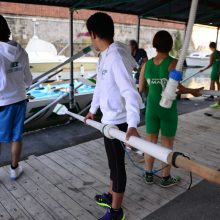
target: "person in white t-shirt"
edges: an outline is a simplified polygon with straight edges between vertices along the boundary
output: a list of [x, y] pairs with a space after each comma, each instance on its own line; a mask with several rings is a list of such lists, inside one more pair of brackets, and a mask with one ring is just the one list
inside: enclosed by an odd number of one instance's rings
[[31, 85], [32, 81], [32, 76], [30, 72], [29, 65], [28, 56], [24, 49], [20, 45], [14, 41], [9, 41], [10, 33], [11, 33], [7, 23], [3, 16], [0, 15], [0, 144], [6, 142], [11, 143], [12, 161], [10, 171], [10, 175], [11, 179], [17, 179], [22, 173], [22, 167], [18, 164], [20, 157], [22, 146], [22, 136], [24, 124], [25, 115], [26, 111], [26, 89]]
[[[121, 130], [127, 133], [127, 141], [132, 136], [138, 136], [137, 127], [140, 120], [140, 116], [141, 98], [135, 86], [132, 76], [132, 71], [136, 64], [135, 60], [131, 55], [130, 50], [128, 46], [118, 42], [114, 42], [114, 26], [112, 18], [107, 14], [98, 12], [91, 16], [87, 21], [87, 28], [90, 34], [92, 43], [96, 50], [100, 52], [99, 61], [97, 65], [97, 81], [90, 110], [85, 119], [85, 123], [87, 119], [95, 119], [95, 114], [99, 107], [103, 115], [102, 118], [101, 123], [115, 125]], [[125, 146], [119, 141], [115, 139], [110, 139], [104, 136], [104, 140], [110, 171], [110, 184], [108, 192], [101, 195], [96, 195], [95, 197], [96, 203], [107, 208], [106, 214], [99, 220], [121, 220], [125, 218], [125, 215], [121, 207], [126, 185], [126, 175], [124, 158], [125, 154]]]

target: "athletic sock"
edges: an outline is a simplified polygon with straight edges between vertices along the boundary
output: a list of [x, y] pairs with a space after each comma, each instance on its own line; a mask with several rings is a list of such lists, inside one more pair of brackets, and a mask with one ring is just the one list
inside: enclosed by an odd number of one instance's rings
[[170, 178], [170, 175], [166, 176], [162, 178], [166, 181]]
[[146, 172], [147, 175], [152, 176], [153, 176], [153, 175], [152, 171], [148, 171], [150, 172]]
[[118, 213], [121, 211], [121, 208], [117, 209], [113, 209], [112, 207], [113, 212]]
[[11, 169], [16, 169], [18, 166], [18, 164], [14, 167], [11, 163]]

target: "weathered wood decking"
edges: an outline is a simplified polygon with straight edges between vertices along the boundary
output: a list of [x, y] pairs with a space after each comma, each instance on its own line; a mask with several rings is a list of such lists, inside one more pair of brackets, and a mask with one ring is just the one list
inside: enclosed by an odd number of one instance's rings
[[[107, 189], [109, 173], [103, 143], [103, 139], [99, 139], [37, 157], [31, 156], [28, 160], [21, 162], [25, 172], [21, 178], [16, 181], [10, 181], [8, 177], [8, 167], [0, 167], [0, 219], [4, 220], [11, 219], [38, 219], [45, 220], [56, 219], [60, 220], [67, 219], [71, 219], [91, 220], [96, 219], [104, 214], [104, 210], [95, 204], [93, 199], [95, 194], [105, 192]], [[179, 116], [179, 127], [175, 145], [175, 150], [187, 153], [193, 158], [202, 163], [217, 169], [219, 168], [220, 154], [220, 121], [204, 115], [204, 110], [203, 110]], [[188, 172], [180, 169], [173, 169], [173, 173], [182, 177], [181, 183], [177, 186], [167, 189], [163, 189], [155, 184], [150, 186], [145, 184], [142, 178], [142, 173], [134, 167], [128, 159], [126, 161], [128, 179], [124, 202], [124, 207], [126, 212], [127, 220], [140, 220], [172, 199], [186, 190], [189, 182], [189, 177]], [[193, 174], [193, 184], [198, 183], [201, 179]], [[143, 126], [139, 129], [141, 134], [144, 135], [145, 130]], [[161, 166], [157, 161], [156, 166]]]

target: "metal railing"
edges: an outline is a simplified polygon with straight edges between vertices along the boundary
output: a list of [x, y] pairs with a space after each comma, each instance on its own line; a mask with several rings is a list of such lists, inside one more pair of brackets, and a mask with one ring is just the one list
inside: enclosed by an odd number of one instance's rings
[[46, 82], [47, 80], [58, 74], [64, 70], [62, 69], [58, 70], [58, 71], [54, 73], [49, 76], [45, 76], [41, 78], [43, 79], [41, 79], [35, 83], [31, 85], [28, 89], [28, 91], [29, 91], [34, 88], [41, 84], [42, 83]]

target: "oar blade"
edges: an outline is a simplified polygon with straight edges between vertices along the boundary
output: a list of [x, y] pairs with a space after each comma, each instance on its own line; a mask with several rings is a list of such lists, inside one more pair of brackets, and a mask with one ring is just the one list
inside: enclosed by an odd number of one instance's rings
[[68, 109], [66, 108], [67, 107], [61, 104], [57, 104], [54, 109], [53, 112], [59, 115], [65, 115], [68, 111]]

